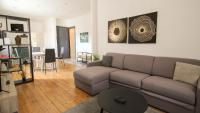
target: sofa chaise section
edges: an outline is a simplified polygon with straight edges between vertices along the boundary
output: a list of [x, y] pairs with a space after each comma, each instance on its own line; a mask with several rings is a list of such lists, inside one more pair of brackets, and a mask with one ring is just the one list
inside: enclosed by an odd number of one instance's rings
[[101, 61], [97, 62], [94, 62], [87, 64], [87, 68], [86, 69], [82, 69], [75, 72], [74, 71], [74, 76], [75, 86], [88, 93], [88, 94], [93, 95], [97, 94], [103, 90], [109, 88], [109, 77], [110, 73], [116, 71], [120, 69], [123, 69], [124, 56], [125, 56], [124, 54], [116, 53], [107, 53], [108, 56], [112, 56], [112, 67], [106, 67], [102, 66], [102, 65]]
[[75, 83], [76, 87], [78, 87], [83, 90], [90, 94], [90, 95], [94, 95], [98, 93], [104, 89], [107, 89], [109, 86], [109, 73], [115, 71], [119, 69], [114, 68], [99, 66], [92, 66], [94, 67], [89, 67], [86, 69], [79, 70], [75, 72], [74, 73]]

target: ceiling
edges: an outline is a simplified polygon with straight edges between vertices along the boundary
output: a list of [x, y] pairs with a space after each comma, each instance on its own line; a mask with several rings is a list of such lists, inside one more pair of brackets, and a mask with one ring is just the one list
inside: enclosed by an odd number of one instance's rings
[[35, 19], [43, 19], [51, 17], [53, 17], [61, 19], [67, 19], [79, 16], [85, 13], [89, 12], [90, 8], [90, 0], [0, 0], [0, 13], [3, 14], [15, 16], [20, 16], [27, 17]]

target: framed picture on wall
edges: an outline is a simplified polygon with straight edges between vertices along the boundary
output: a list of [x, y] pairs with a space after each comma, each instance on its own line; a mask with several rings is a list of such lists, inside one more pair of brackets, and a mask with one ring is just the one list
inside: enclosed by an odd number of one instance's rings
[[156, 43], [157, 23], [157, 12], [154, 12], [150, 13], [137, 16], [130, 17], [129, 20], [129, 32], [128, 43], [130, 44], [135, 43], [133, 44], [144, 43]]
[[88, 43], [89, 41], [88, 37], [89, 39], [89, 33], [87, 32], [83, 32], [81, 33], [80, 34], [80, 43]]
[[123, 19], [111, 20], [113, 21], [108, 21], [108, 43], [126, 43], [127, 41], [127, 18], [121, 18]]

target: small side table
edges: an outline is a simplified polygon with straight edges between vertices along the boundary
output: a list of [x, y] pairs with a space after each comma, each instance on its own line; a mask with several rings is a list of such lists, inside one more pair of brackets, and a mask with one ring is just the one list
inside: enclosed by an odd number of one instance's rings
[[146, 100], [139, 92], [132, 90], [131, 90], [127, 88], [119, 87], [115, 87], [117, 88], [108, 89], [103, 91], [99, 94], [97, 100], [98, 98], [98, 103], [101, 108], [101, 109], [100, 113], [103, 113], [104, 110], [110, 113], [144, 113], [146, 110], [148, 106], [148, 104]]
[[[9, 74], [5, 74], [2, 76], [0, 76], [1, 78], [2, 90], [9, 91], [7, 92], [0, 92], [0, 113], [17, 113], [18, 111], [18, 103], [17, 92], [15, 87], [14, 82], [11, 75]], [[10, 81], [8, 85], [7, 82], [7, 81]]]

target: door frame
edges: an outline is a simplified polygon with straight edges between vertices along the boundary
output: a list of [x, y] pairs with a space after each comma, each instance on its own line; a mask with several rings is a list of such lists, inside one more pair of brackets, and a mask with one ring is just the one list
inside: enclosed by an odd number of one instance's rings
[[[73, 29], [74, 27], [74, 32], [75, 44], [75, 59], [76, 61], [76, 56], [77, 56], [76, 52], [77, 50], [76, 51], [77, 48], [76, 46], [77, 44], [76, 40], [77, 42], [76, 37], [76, 27], [74, 26], [70, 26], [69, 28], [68, 26], [69, 38], [70, 40], [70, 29]], [[71, 53], [71, 49], [70, 47], [70, 51]], [[70, 57], [71, 59], [71, 55], [70, 53]], [[71, 45], [70, 41], [69, 42]]]

